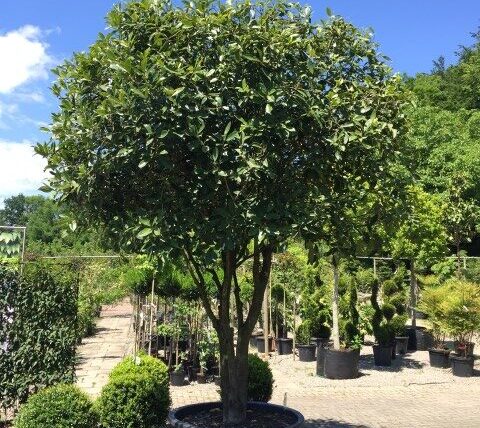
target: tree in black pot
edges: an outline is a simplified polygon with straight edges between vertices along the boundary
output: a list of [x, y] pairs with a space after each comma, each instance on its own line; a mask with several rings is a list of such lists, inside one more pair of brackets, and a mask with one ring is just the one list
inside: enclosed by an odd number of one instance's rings
[[434, 283], [429, 286], [424, 287], [418, 308], [427, 315], [433, 337], [433, 346], [428, 349], [430, 363], [431, 367], [446, 368], [450, 367], [449, 355], [451, 351], [445, 346], [446, 329], [445, 320], [445, 304], [448, 300], [450, 288], [447, 284], [439, 284]]
[[372, 287], [371, 303], [374, 310], [374, 313], [372, 319], [372, 327], [376, 342], [373, 346], [373, 349], [375, 365], [380, 366], [390, 366], [392, 359], [392, 351], [395, 334], [390, 323], [391, 320], [395, 314], [395, 306], [386, 303], [380, 307], [378, 301], [379, 281], [375, 280]]
[[311, 320], [304, 320], [297, 329], [296, 334], [296, 345], [298, 350], [299, 356], [299, 360], [303, 362], [308, 362], [315, 361], [315, 354], [316, 346], [311, 344]]
[[473, 357], [474, 344], [473, 339], [474, 335], [480, 331], [480, 292], [477, 284], [456, 279], [447, 282], [445, 286], [448, 290], [448, 294], [442, 304], [444, 323], [447, 333], [455, 338], [456, 355], [451, 356], [452, 370], [453, 374], [457, 376], [469, 377], [473, 375], [474, 355]]
[[[395, 313], [391, 320], [392, 327], [395, 335], [394, 340], [394, 349], [391, 351], [402, 355], [407, 352], [408, 344], [408, 337], [406, 328], [406, 324], [408, 319], [407, 310], [408, 295], [407, 288], [405, 281], [407, 274], [406, 268], [401, 264], [396, 270], [392, 277], [384, 281], [382, 286], [383, 292], [383, 298], [385, 303], [394, 307]], [[392, 352], [392, 357], [395, 355]]]

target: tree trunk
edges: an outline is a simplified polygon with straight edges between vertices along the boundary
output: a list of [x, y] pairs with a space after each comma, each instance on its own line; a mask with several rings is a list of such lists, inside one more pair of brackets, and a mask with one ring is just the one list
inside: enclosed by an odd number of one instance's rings
[[339, 320], [339, 277], [338, 260], [338, 256], [334, 255], [332, 258], [332, 261], [334, 277], [332, 305], [332, 319], [333, 323], [332, 328], [332, 333], [334, 345], [334, 349], [339, 350], [340, 348]]
[[[214, 269], [206, 269], [213, 275], [219, 294], [218, 316], [214, 313], [201, 268], [188, 249], [184, 249], [188, 267], [193, 279], [198, 286], [202, 303], [218, 335], [219, 340], [220, 356], [221, 394], [223, 408], [223, 419], [225, 426], [234, 426], [243, 423], [246, 418], [248, 363], [248, 346], [250, 337], [257, 322], [262, 308], [262, 303], [269, 279], [273, 253], [272, 246], [266, 246], [259, 248], [258, 240], [255, 239], [252, 269], [253, 273], [254, 287], [253, 296], [247, 317], [243, 319], [243, 305], [241, 301], [236, 277], [237, 263], [236, 255], [234, 250], [229, 250], [222, 254], [223, 272], [223, 277], [221, 281]], [[234, 341], [234, 331], [230, 318], [232, 283], [237, 311], [237, 322], [238, 332], [236, 345]]]
[[410, 273], [410, 307], [411, 321], [412, 327], [416, 328], [416, 307], [417, 301], [416, 297], [417, 293], [417, 283], [415, 269], [415, 263], [413, 258], [410, 263], [411, 272]]
[[460, 252], [460, 242], [457, 237], [456, 243], [456, 247], [457, 265], [457, 278], [459, 278], [460, 279], [462, 275], [462, 270]]
[[222, 329], [223, 333], [220, 338], [221, 382], [221, 398], [223, 405], [223, 419], [226, 426], [233, 426], [243, 423], [246, 417], [247, 395], [248, 361], [248, 342], [237, 344], [236, 353], [233, 341], [233, 329], [229, 327], [229, 331]]

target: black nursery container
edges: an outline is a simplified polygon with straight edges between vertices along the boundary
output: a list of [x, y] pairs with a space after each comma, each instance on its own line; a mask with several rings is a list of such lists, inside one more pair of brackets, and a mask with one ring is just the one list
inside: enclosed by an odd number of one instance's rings
[[399, 337], [395, 337], [396, 349], [396, 353], [400, 355], [404, 355], [407, 353], [408, 349], [408, 345], [409, 337], [405, 336], [401, 336]]
[[316, 372], [317, 376], [324, 376], [325, 357], [328, 347], [328, 339], [323, 339], [321, 340], [317, 339], [316, 361]]
[[375, 366], [391, 366], [392, 362], [392, 346], [373, 345], [374, 362]]
[[[256, 340], [257, 346], [257, 351], [260, 353], [264, 353], [265, 351], [265, 342], [263, 334], [262, 336], [257, 336], [257, 342]], [[273, 349], [273, 341], [272, 337], [269, 337], [268, 340], [268, 352], [271, 352]]]
[[172, 371], [170, 374], [170, 382], [172, 386], [184, 386], [185, 384], [185, 373], [182, 368], [181, 370], [176, 371]]
[[358, 367], [360, 351], [351, 349], [339, 350], [329, 348], [325, 349], [324, 372], [325, 377], [329, 379], [353, 379], [358, 377]]
[[316, 345], [297, 345], [298, 352], [299, 356], [299, 360], [302, 362], [311, 362], [316, 361], [315, 353], [316, 349]]
[[293, 350], [293, 339], [289, 338], [277, 338], [276, 341], [276, 347], [278, 355], [287, 355], [292, 354]]
[[429, 358], [431, 367], [440, 368], [449, 368], [450, 364], [449, 355], [451, 351], [450, 350], [440, 349], [429, 349]]
[[452, 372], [454, 376], [463, 377], [470, 377], [473, 375], [474, 359], [473, 357], [463, 357], [454, 355], [450, 357], [451, 362]]

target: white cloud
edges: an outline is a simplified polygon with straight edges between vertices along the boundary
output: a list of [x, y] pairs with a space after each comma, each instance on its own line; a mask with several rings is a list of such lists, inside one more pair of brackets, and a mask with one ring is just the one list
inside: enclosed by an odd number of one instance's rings
[[38, 27], [27, 25], [0, 36], [0, 62], [2, 65], [0, 68], [0, 93], [9, 93], [21, 85], [35, 79], [48, 77], [48, 67], [52, 64], [52, 60], [47, 51], [48, 46], [42, 39], [42, 32]]
[[4, 199], [10, 196], [20, 193], [29, 194], [36, 193], [47, 175], [44, 171], [46, 161], [41, 157], [35, 154], [31, 142], [27, 141], [17, 143], [0, 140], [0, 206]]

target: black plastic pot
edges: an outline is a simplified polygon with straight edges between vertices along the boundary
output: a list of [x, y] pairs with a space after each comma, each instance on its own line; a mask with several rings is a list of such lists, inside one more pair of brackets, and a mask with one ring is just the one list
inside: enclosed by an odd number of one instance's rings
[[405, 336], [401, 336], [399, 337], [395, 337], [396, 345], [396, 353], [400, 355], [404, 355], [407, 353], [408, 349], [408, 345], [409, 337]]
[[[168, 420], [172, 427], [179, 428], [197, 428], [193, 425], [182, 421], [187, 417], [187, 416], [206, 411], [212, 411], [216, 409], [222, 409], [222, 402], [210, 402], [208, 403], [202, 403], [189, 405], [181, 407], [175, 410], [169, 411]], [[305, 420], [302, 414], [295, 410], [287, 407], [268, 403], [258, 402], [250, 402], [246, 405], [249, 410], [253, 410], [257, 409], [261, 411], [267, 410], [273, 413], [278, 413], [289, 416], [288, 417], [295, 421], [284, 428], [299, 428], [303, 426]]]
[[323, 341], [319, 341], [317, 346], [316, 353], [316, 372], [317, 376], [324, 376], [324, 372], [325, 360], [326, 351], [328, 348], [328, 339], [323, 339]]
[[316, 361], [315, 353], [316, 349], [316, 345], [297, 345], [298, 352], [299, 356], [299, 360], [302, 362], [309, 362]]
[[184, 386], [185, 384], [185, 374], [183, 370], [183, 369], [178, 371], [174, 371], [170, 373], [170, 382], [172, 386]]
[[392, 342], [392, 360], [395, 360], [396, 358], [396, 342], [395, 338]]
[[188, 369], [188, 377], [189, 381], [195, 381], [197, 380], [197, 376], [199, 371], [199, 367], [189, 366]]
[[358, 367], [360, 351], [356, 349], [337, 350], [329, 348], [324, 348], [325, 355], [324, 364], [324, 374], [327, 379], [352, 379], [358, 377]]
[[473, 374], [474, 358], [472, 357], [450, 356], [450, 361], [451, 359], [452, 372], [454, 376], [465, 377], [471, 377]]
[[257, 341], [258, 335], [251, 335], [249, 342], [250, 346], [255, 348], [256, 346], [257, 348]]
[[293, 339], [287, 338], [277, 338], [276, 341], [276, 346], [278, 355], [285, 355], [292, 354], [293, 350]]
[[426, 328], [422, 327], [417, 327], [416, 330], [417, 350], [421, 351], [425, 351], [433, 347], [434, 343], [434, 339], [433, 336]]
[[216, 386], [221, 386], [221, 376], [217, 375], [215, 375], [214, 378], [214, 382]]
[[203, 373], [197, 373], [196, 379], [198, 384], [206, 384], [206, 380], [207, 376]]
[[329, 338], [312, 338], [310, 343], [318, 347], [320, 345], [324, 346], [328, 345], [329, 341]]
[[433, 349], [429, 349], [429, 358], [431, 367], [442, 368], [449, 368], [450, 366], [449, 355], [451, 351], [449, 350], [441, 349], [437, 349], [431, 348]]
[[[264, 353], [265, 351], [265, 343], [264, 336], [258, 336], [257, 339], [257, 351], [260, 353]], [[268, 352], [271, 352], [273, 349], [273, 341], [272, 337], [269, 337], [268, 340]]]
[[417, 348], [416, 327], [407, 327], [406, 329], [406, 333], [408, 337], [408, 341], [407, 350], [410, 351], [415, 351], [418, 349]]
[[392, 360], [392, 347], [390, 344], [389, 346], [373, 345], [374, 363], [377, 366], [391, 366]]

